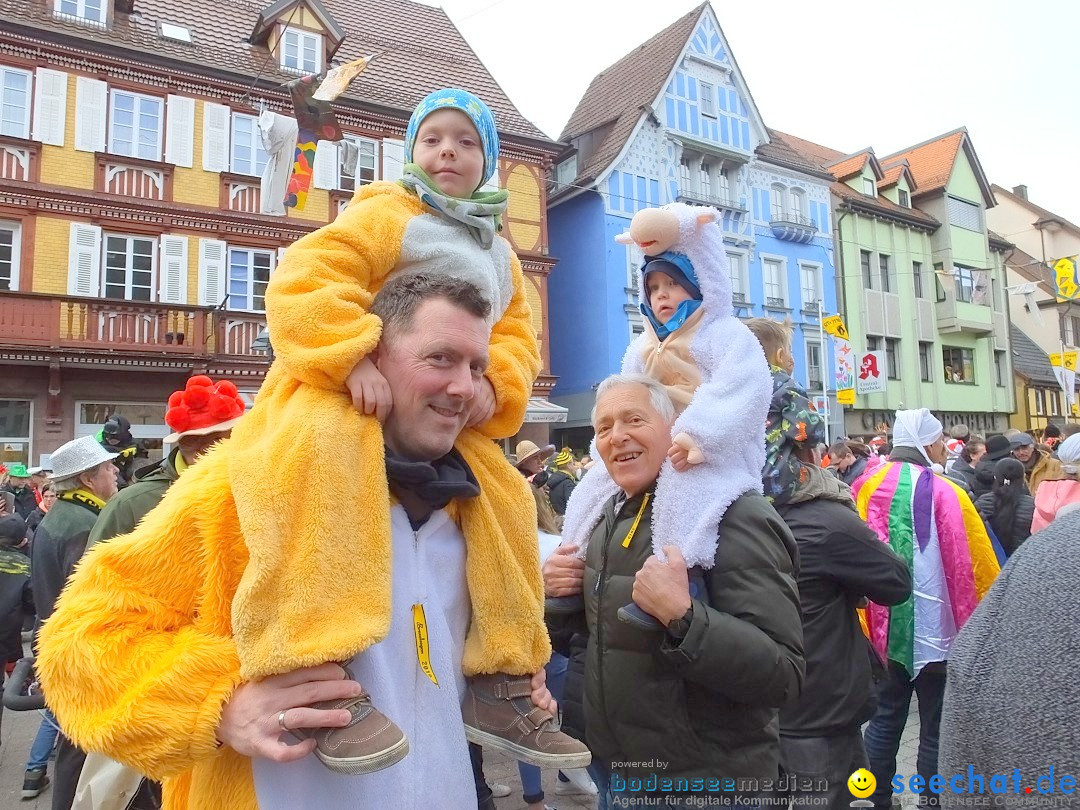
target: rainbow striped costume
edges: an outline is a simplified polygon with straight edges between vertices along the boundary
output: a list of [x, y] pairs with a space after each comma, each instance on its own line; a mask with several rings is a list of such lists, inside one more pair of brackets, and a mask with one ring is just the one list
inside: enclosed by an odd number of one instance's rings
[[950, 645], [1000, 571], [1001, 550], [995, 548], [973, 503], [961, 488], [927, 468], [907, 462], [889, 462], [855, 482], [854, 489], [859, 514], [890, 548], [909, 563], [913, 580], [913, 594], [908, 600], [890, 609], [871, 602], [866, 611], [867, 630], [871, 643], [883, 660], [897, 661], [915, 678], [927, 663], [947, 660]]

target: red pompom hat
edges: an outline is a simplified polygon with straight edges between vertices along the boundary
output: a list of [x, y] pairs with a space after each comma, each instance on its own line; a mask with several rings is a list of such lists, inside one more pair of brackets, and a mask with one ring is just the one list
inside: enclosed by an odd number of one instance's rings
[[237, 388], [232, 382], [225, 380], [215, 383], [207, 376], [197, 375], [188, 379], [184, 390], [174, 392], [169, 398], [164, 422], [175, 432], [163, 439], [164, 443], [173, 443], [183, 436], [203, 435], [231, 430], [245, 411], [245, 402], [240, 398]]

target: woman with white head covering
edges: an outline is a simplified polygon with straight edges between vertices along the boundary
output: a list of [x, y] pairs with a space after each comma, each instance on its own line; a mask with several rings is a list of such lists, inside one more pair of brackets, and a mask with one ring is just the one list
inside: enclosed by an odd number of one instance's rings
[[1036, 494], [1035, 501], [1035, 512], [1031, 529], [1033, 533], [1043, 529], [1056, 518], [1080, 507], [1080, 434], [1074, 434], [1058, 445], [1058, 458], [1063, 468], [1063, 477], [1059, 480], [1043, 481]]
[[865, 749], [877, 785], [872, 799], [876, 807], [890, 806], [896, 752], [906, 724], [912, 693], [917, 694], [922, 729], [916, 768], [926, 784], [937, 771], [938, 724], [945, 681], [945, 666], [953, 641], [999, 572], [999, 550], [994, 548], [981, 518], [964, 490], [937, 472], [946, 455], [942, 424], [926, 409], [898, 410], [893, 425], [893, 449], [888, 462], [856, 482], [854, 490], [860, 517], [909, 565], [914, 585], [912, 598], [898, 605], [886, 606], [870, 602], [865, 613], [869, 638], [880, 659], [886, 663], [886, 675], [879, 684], [878, 707], [865, 732]]

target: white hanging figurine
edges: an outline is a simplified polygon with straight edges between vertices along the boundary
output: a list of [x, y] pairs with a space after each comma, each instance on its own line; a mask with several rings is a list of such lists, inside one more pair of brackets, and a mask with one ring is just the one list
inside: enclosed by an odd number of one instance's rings
[[[654, 554], [664, 560], [663, 545], [677, 545], [691, 570], [691, 591], [696, 598], [704, 584], [699, 571], [713, 567], [718, 541], [718, 526], [728, 507], [744, 492], [762, 492], [762, 471], [765, 464], [765, 426], [772, 390], [770, 371], [760, 343], [733, 312], [729, 265], [715, 209], [675, 203], [654, 209], [645, 209], [635, 214], [628, 232], [615, 238], [619, 244], [636, 244], [647, 257], [639, 271], [645, 331], [629, 345], [622, 362], [622, 373], [644, 373], [665, 385], [677, 408], [672, 451], [663, 465], [655, 491], [652, 521]], [[566, 509], [563, 544], [579, 546], [578, 556], [584, 557], [590, 535], [601, 517], [604, 504], [619, 490], [603, 464], [595, 464], [574, 489]], [[645, 628], [660, 628], [659, 623], [632, 603], [619, 611], [619, 618]], [[582, 609], [579, 596], [546, 600], [549, 612], [570, 612]], [[650, 303], [657, 296], [659, 312]], [[673, 466], [671, 458], [679, 460], [679, 470]], [[591, 455], [598, 457], [594, 439]]]

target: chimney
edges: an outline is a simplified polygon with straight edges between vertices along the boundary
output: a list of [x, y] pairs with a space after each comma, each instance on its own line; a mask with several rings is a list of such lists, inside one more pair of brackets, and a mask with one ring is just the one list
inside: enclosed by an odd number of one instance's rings
[[1029, 199], [1028, 198], [1028, 189], [1026, 185], [1017, 185], [1012, 190], [1015, 195], [1025, 200]]

